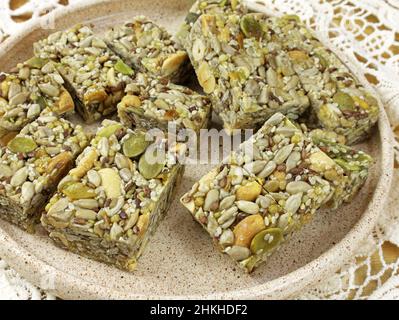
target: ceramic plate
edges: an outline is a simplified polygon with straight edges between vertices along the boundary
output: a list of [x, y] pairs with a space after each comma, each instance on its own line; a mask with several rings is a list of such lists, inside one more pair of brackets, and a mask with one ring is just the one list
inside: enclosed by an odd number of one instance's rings
[[[139, 299], [173, 299], [184, 298], [194, 299], [287, 298], [310, 284], [320, 280], [337, 270], [344, 260], [350, 257], [361, 240], [370, 233], [381, 211], [389, 191], [392, 172], [391, 134], [385, 112], [381, 111], [379, 125], [374, 131], [371, 139], [359, 147], [370, 153], [376, 160], [367, 183], [352, 203], [335, 211], [320, 211], [313, 221], [291, 239], [261, 267], [250, 275], [245, 274], [226, 256], [220, 254], [213, 248], [211, 239], [178, 202], [179, 197], [193, 185], [212, 166], [188, 166], [182, 183], [178, 186], [177, 195], [167, 216], [160, 226], [139, 262], [137, 270], [131, 274], [112, 267], [83, 258], [55, 247], [42, 231], [35, 235], [30, 235], [5, 222], [0, 222], [0, 256], [28, 280], [62, 298], [84, 298], [95, 299], [116, 298]], [[72, 6], [56, 12], [54, 17], [56, 30], [66, 29], [77, 23], [92, 23], [96, 31], [124, 22], [137, 15], [143, 14], [153, 19], [173, 33], [183, 20], [191, 4], [186, 0], [160, 0], [156, 1], [122, 0], [116, 1], [87, 2], [76, 7]], [[16, 37], [10, 39], [0, 47], [0, 70], [7, 70], [31, 55], [33, 42], [55, 31], [42, 29], [39, 21], [31, 24]]]

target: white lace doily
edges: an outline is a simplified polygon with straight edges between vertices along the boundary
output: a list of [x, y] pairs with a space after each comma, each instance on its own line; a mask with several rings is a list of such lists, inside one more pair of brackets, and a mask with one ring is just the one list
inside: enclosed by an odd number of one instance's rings
[[[343, 51], [349, 59], [360, 65], [369, 81], [376, 87], [385, 104], [396, 138], [399, 136], [399, 0], [265, 0], [247, 0], [254, 9], [267, 6], [268, 10], [274, 10], [278, 12], [298, 14], [315, 30], [339, 49]], [[399, 171], [395, 169], [394, 186], [391, 192], [390, 199], [378, 224], [373, 233], [364, 242], [353, 259], [349, 261], [331, 278], [295, 298], [306, 299], [399, 299], [399, 213], [397, 209], [399, 196]], [[25, 26], [21, 20], [34, 19], [58, 7], [83, 1], [72, 0], [0, 0], [0, 42]], [[0, 258], [0, 299], [53, 299], [54, 297], [29, 284], [5, 264]], [[397, 141], [394, 147], [399, 157], [399, 145]]]

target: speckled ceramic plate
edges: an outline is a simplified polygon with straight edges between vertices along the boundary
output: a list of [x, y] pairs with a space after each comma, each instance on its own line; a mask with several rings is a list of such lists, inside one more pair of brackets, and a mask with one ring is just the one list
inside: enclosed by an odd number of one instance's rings
[[[139, 299], [208, 298], [212, 299], [269, 298], [286, 298], [334, 272], [353, 252], [360, 242], [372, 229], [388, 195], [393, 167], [389, 124], [385, 112], [381, 111], [379, 125], [368, 142], [359, 147], [372, 154], [376, 161], [366, 185], [352, 203], [335, 211], [321, 211], [313, 221], [282, 246], [280, 250], [270, 258], [268, 262], [251, 275], [244, 274], [227, 256], [220, 255], [213, 247], [211, 240], [203, 230], [179, 204], [178, 198], [196, 182], [211, 166], [188, 167], [182, 184], [178, 186], [177, 195], [167, 216], [160, 226], [139, 262], [137, 270], [132, 273], [123, 272], [115, 268], [80, 257], [55, 247], [43, 233], [30, 235], [5, 222], [0, 222], [0, 256], [21, 274], [33, 283], [63, 298], [85, 298], [94, 299], [117, 298]], [[92, 2], [59, 11], [55, 15], [56, 29], [64, 29], [80, 22], [92, 22], [97, 30], [120, 23], [140, 14], [147, 15], [173, 32], [180, 24], [190, 6], [190, 0], [161, 0], [153, 1], [131, 0]], [[32, 43], [55, 30], [43, 30], [37, 22], [27, 27], [18, 37], [10, 39], [0, 47], [0, 69], [6, 70], [18, 62], [28, 58], [32, 51]]]

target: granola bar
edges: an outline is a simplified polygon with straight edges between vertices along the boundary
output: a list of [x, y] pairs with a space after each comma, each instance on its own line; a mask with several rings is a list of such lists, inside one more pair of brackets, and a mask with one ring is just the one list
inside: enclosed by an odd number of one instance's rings
[[220, 15], [202, 15], [194, 25], [191, 31], [189, 45], [186, 47], [195, 70], [200, 84], [206, 93], [210, 95], [214, 109], [223, 120], [226, 131], [230, 132], [235, 129], [256, 128], [262, 125], [269, 117], [278, 112], [283, 113], [296, 120], [309, 106], [309, 101], [290, 62], [285, 58], [287, 54], [283, 51], [276, 49], [274, 44], [253, 26], [256, 14], [248, 14], [243, 16], [235, 15], [224, 16]]
[[317, 129], [310, 132], [309, 134], [315, 144], [327, 154], [338, 165], [343, 169], [348, 181], [343, 188], [337, 188], [334, 195], [329, 204], [332, 208], [336, 209], [344, 202], [349, 203], [355, 196], [366, 181], [369, 173], [369, 170], [373, 163], [373, 158], [364, 152], [362, 151], [356, 150], [341, 143], [339, 143], [339, 137], [333, 133], [324, 131], [320, 129]]
[[191, 69], [191, 65], [186, 52], [173, 40], [171, 35], [163, 28], [143, 16], [139, 16], [130, 22], [124, 24], [113, 28], [108, 31], [104, 38], [109, 47], [127, 63], [136, 70], [147, 73], [152, 76], [170, 80], [171, 82], [181, 83], [186, 79]]
[[25, 125], [39, 117], [40, 113], [47, 107], [59, 115], [74, 111], [74, 103], [72, 98], [63, 85], [64, 81], [55, 69], [53, 64], [39, 58], [31, 58], [25, 62], [17, 65], [11, 74], [0, 73], [0, 137], [2, 145], [6, 145], [8, 141], [20, 131]]
[[228, 254], [250, 273], [271, 255], [287, 237], [303, 225], [308, 222], [318, 209], [329, 201], [337, 188], [345, 184], [346, 180], [342, 169], [284, 116], [278, 113], [269, 119], [259, 131], [226, 159], [223, 164], [206, 176], [193, 186], [192, 190], [182, 197], [181, 202], [193, 215], [196, 220], [204, 226], [224, 252]]
[[127, 86], [125, 90], [127, 94], [122, 100], [118, 106], [118, 114], [123, 124], [130, 128], [136, 127], [145, 129], [158, 128], [166, 132], [168, 129], [168, 125], [171, 121], [176, 127], [177, 132], [184, 128], [193, 130], [197, 133], [203, 128], [207, 128], [211, 115], [211, 108], [209, 99], [193, 91], [188, 88], [170, 83], [166, 83], [157, 79], [152, 79], [143, 74], [138, 74], [136, 78], [136, 83]]
[[268, 32], [277, 42], [281, 43], [281, 48], [288, 52], [289, 61], [293, 64], [295, 70], [311, 102], [311, 119], [307, 124], [321, 127], [327, 130], [334, 131], [338, 134], [345, 136], [348, 144], [353, 144], [362, 140], [367, 137], [371, 129], [378, 119], [379, 111], [378, 101], [373, 96], [359, 81], [356, 77], [336, 55], [324, 46], [300, 20], [297, 16], [285, 16], [281, 18], [269, 18], [266, 22]]
[[65, 32], [57, 32], [51, 35], [46, 39], [40, 41], [34, 44], [34, 51], [36, 56], [45, 59], [51, 59], [57, 63], [57, 67], [66, 82], [66, 86], [73, 96], [78, 111], [85, 121], [90, 122], [98, 120], [115, 112], [117, 105], [123, 97], [126, 84], [132, 83], [133, 79], [134, 71], [109, 49], [103, 40], [93, 34], [93, 31], [87, 26], [79, 25]]
[[26, 230], [33, 233], [35, 223], [39, 220], [41, 212], [44, 208], [46, 202], [55, 190], [59, 181], [64, 177], [72, 166], [74, 160], [88, 143], [88, 138], [80, 126], [76, 126], [64, 119], [59, 118], [51, 113], [46, 112], [34, 121], [24, 127], [19, 134], [10, 141], [7, 147], [0, 148], [0, 216]]
[[190, 33], [192, 28], [194, 24], [202, 14], [217, 14], [221, 15], [238, 14], [244, 15], [248, 10], [243, 1], [239, 0], [197, 0], [193, 5], [190, 10], [178, 32], [176, 36], [177, 41], [184, 47], [187, 47], [189, 44]]
[[57, 194], [51, 199], [41, 220], [43, 225], [49, 232], [52, 239], [59, 245], [75, 253], [128, 270], [133, 270], [149, 238], [166, 212], [171, 202], [174, 186], [183, 173], [183, 167], [176, 162], [176, 158], [184, 149], [184, 145], [169, 145], [165, 154], [160, 151], [165, 149], [167, 139], [159, 138], [152, 144], [147, 142], [145, 133], [137, 130], [133, 131], [114, 121], [105, 120], [92, 143], [77, 159], [76, 166], [59, 184]]

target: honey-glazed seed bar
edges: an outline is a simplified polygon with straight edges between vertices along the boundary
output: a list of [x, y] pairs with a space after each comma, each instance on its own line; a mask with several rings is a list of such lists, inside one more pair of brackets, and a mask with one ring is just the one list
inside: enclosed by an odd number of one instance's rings
[[73, 165], [73, 161], [88, 144], [88, 138], [80, 126], [76, 126], [64, 119], [59, 118], [49, 113], [45, 113], [22, 129], [20, 133], [9, 142], [7, 147], [0, 148], [0, 217], [9, 221], [33, 233], [35, 223], [39, 221], [41, 212], [44, 208], [46, 202], [56, 189], [59, 182], [68, 172]]
[[219, 14], [223, 15], [236, 14], [244, 15], [248, 10], [243, 1], [239, 0], [197, 0], [193, 5], [190, 10], [178, 32], [176, 36], [177, 41], [184, 47], [186, 47], [189, 45], [190, 33], [192, 28], [194, 24], [202, 14]]
[[175, 125], [177, 132], [181, 129], [189, 129], [193, 130], [198, 134], [201, 128], [207, 128], [211, 115], [211, 105], [208, 98], [193, 91], [188, 88], [170, 83], [166, 83], [156, 78], [152, 79], [143, 74], [136, 75], [136, 83], [127, 86], [125, 90], [126, 94], [118, 106], [118, 114], [123, 124], [130, 128], [135, 127], [145, 129], [158, 128], [166, 132], [168, 129], [168, 124], [171, 122]]
[[59, 115], [74, 111], [74, 103], [72, 97], [63, 86], [64, 81], [60, 75], [55, 69], [53, 63], [37, 58], [32, 58], [20, 64], [10, 74], [0, 73], [0, 133], [1, 145], [6, 145], [8, 141], [20, 131], [24, 126], [37, 118], [44, 109], [48, 107]]
[[362, 140], [367, 137], [371, 129], [378, 119], [379, 111], [378, 101], [373, 96], [359, 81], [343, 62], [330, 50], [324, 46], [300, 20], [297, 16], [285, 16], [281, 18], [269, 18], [266, 23], [268, 32], [275, 41], [281, 43], [281, 48], [288, 52], [289, 61], [293, 64], [296, 73], [299, 77], [303, 87], [311, 100], [311, 121], [308, 122], [309, 126], [316, 126], [333, 131], [340, 135], [346, 136], [347, 144], [353, 144]]
[[326, 132], [320, 129], [317, 129], [310, 132], [309, 134], [315, 144], [329, 156], [338, 165], [343, 169], [348, 181], [342, 189], [337, 189], [329, 204], [332, 208], [336, 209], [344, 202], [349, 203], [355, 196], [366, 181], [369, 173], [369, 170], [373, 163], [373, 158], [369, 155], [362, 151], [356, 150], [343, 144], [339, 143], [339, 138], [331, 132]]
[[[133, 131], [114, 121], [105, 120], [92, 143], [77, 159], [76, 166], [59, 184], [57, 194], [51, 199], [42, 218], [42, 224], [49, 232], [52, 239], [59, 245], [75, 253], [131, 271], [135, 268], [137, 259], [142, 253], [147, 242], [170, 205], [175, 185], [183, 173], [183, 166], [175, 160], [184, 152], [185, 144], [166, 145], [167, 139], [158, 139], [153, 143], [148, 142], [145, 133], [137, 130]], [[159, 150], [168, 149], [163, 153]]]
[[125, 86], [133, 81], [134, 71], [109, 49], [103, 40], [93, 34], [93, 31], [87, 26], [78, 25], [67, 31], [54, 33], [47, 38], [34, 44], [34, 51], [36, 56], [45, 59], [51, 59], [57, 63], [57, 68], [65, 80], [67, 88], [75, 100], [77, 111], [88, 123], [98, 120], [115, 112], [117, 105], [123, 97]]
[[346, 182], [343, 170], [285, 117], [281, 114], [276, 114], [249, 140], [243, 144], [225, 160], [223, 165], [210, 173], [193, 186], [192, 190], [182, 197], [181, 202], [208, 231], [222, 249], [240, 264], [248, 273], [252, 271], [269, 257], [279, 246], [282, 241], [292, 235], [294, 231], [307, 223], [317, 210], [331, 199], [337, 187], [343, 186]]
[[187, 53], [173, 40], [171, 35], [163, 28], [143, 16], [139, 16], [130, 22], [124, 24], [113, 28], [108, 31], [104, 38], [109, 47], [127, 63], [136, 70], [147, 73], [152, 76], [169, 80], [176, 83], [182, 83], [187, 77], [192, 67], [191, 66]]
[[296, 120], [309, 106], [309, 101], [290, 62], [285, 58], [286, 54], [260, 32], [252, 26], [254, 13], [242, 16], [234, 15], [225, 16], [219, 15], [202, 15], [194, 25], [191, 31], [189, 44], [186, 48], [196, 72], [200, 84], [206, 93], [210, 95], [215, 112], [222, 118], [227, 133], [237, 129], [256, 128], [261, 126], [269, 117], [278, 112], [283, 113]]

